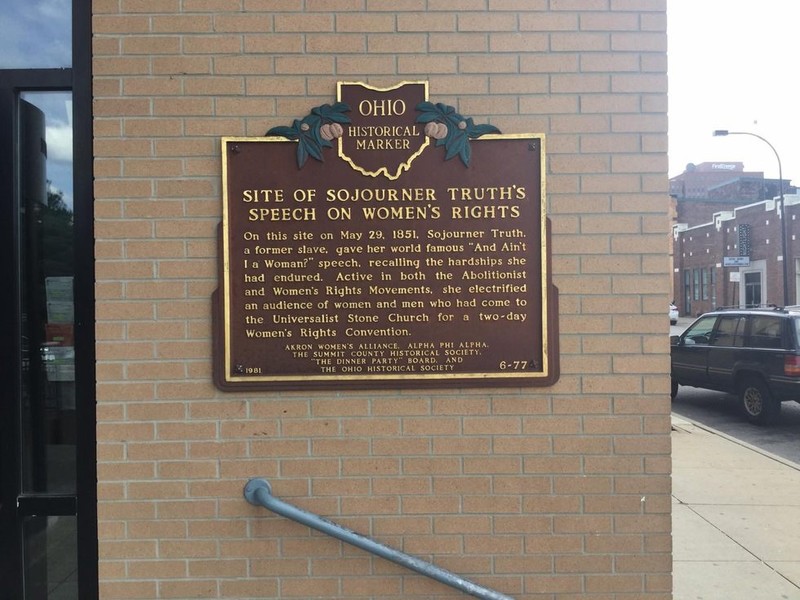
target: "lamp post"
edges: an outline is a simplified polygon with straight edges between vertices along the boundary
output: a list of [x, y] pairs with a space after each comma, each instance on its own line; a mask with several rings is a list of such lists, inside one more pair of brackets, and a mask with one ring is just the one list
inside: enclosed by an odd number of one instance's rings
[[783, 257], [783, 306], [789, 305], [789, 260], [787, 246], [786, 222], [787, 218], [785, 207], [781, 161], [777, 151], [773, 145], [765, 138], [757, 134], [751, 132], [720, 130], [715, 130], [712, 136], [745, 135], [755, 137], [767, 144], [775, 155], [778, 164], [779, 184], [780, 210], [781, 222], [780, 226], [781, 242], [781, 250]]

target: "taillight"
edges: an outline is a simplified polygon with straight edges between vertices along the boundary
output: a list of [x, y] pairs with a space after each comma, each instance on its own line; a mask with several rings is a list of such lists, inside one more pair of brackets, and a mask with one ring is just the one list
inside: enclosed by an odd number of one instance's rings
[[784, 374], [787, 376], [800, 376], [800, 356], [796, 355], [786, 355], [784, 362]]

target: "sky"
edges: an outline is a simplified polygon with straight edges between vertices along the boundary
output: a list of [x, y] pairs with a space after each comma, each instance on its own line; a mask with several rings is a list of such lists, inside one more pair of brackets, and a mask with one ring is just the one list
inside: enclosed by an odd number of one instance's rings
[[[0, 68], [25, 68], [69, 66], [71, 53], [71, 0], [0, 0], [3, 8], [0, 20]], [[71, 207], [73, 203], [72, 164], [72, 111], [71, 94], [64, 92], [23, 93], [22, 98], [44, 111], [46, 127], [47, 157], [46, 177], [51, 183], [51, 190], [63, 193], [63, 201]]]
[[[760, 135], [771, 143], [781, 159], [783, 177], [800, 186], [800, 87], [796, 58], [800, 53], [800, 0], [760, 0], [756, 3], [737, 0], [667, 0], [669, 81], [669, 177], [681, 174], [688, 163], [717, 162], [743, 162], [746, 171], [761, 171], [769, 178], [778, 178], [778, 161], [767, 143], [750, 136], [711, 137], [714, 129], [744, 131]], [[2, 0], [6, 18], [0, 19], [0, 49], [5, 67], [25, 67], [55, 64], [69, 54], [69, 0]], [[40, 95], [34, 101], [47, 112], [48, 145], [52, 152], [48, 161], [48, 174], [57, 188], [63, 190], [68, 204], [72, 203], [71, 186], [66, 175], [71, 167], [69, 108], [61, 95]]]
[[669, 177], [681, 174], [688, 163], [717, 162], [743, 162], [746, 171], [762, 171], [767, 178], [778, 178], [778, 160], [768, 145], [755, 137], [744, 135], [712, 137], [713, 130], [744, 131], [760, 135], [774, 147], [781, 161], [783, 177], [800, 186], [800, 80], [796, 60], [800, 53], [800, 0], [760, 0], [754, 3], [735, 0], [667, 0], [669, 81]]
[[3, 68], [15, 68], [67, 66], [71, 55], [71, 0], [0, 0], [2, 7], [2, 18], [0, 18], [0, 48]]

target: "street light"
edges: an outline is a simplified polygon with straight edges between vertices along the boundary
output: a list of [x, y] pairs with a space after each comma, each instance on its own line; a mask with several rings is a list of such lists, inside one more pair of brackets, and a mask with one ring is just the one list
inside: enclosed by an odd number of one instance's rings
[[781, 161], [777, 151], [773, 145], [763, 137], [757, 134], [751, 132], [720, 130], [715, 130], [712, 136], [745, 135], [755, 137], [767, 144], [774, 153], [778, 163], [779, 183], [779, 193], [781, 209], [780, 215], [782, 220], [780, 229], [781, 237], [781, 249], [783, 256], [783, 306], [789, 306], [789, 265], [787, 245], [786, 224], [787, 217], [785, 207]]

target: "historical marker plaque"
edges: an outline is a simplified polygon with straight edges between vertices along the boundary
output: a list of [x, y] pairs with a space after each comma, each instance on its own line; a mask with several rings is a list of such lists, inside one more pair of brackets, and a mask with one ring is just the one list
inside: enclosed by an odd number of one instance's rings
[[426, 82], [379, 89], [360, 84], [339, 83], [337, 103], [319, 107], [290, 127], [275, 127], [263, 138], [223, 138], [223, 218], [220, 229], [220, 286], [215, 295], [215, 382], [224, 390], [467, 385], [549, 385], [558, 378], [556, 292], [550, 283], [548, 225], [545, 214], [543, 135], [532, 134], [502, 135], [489, 125], [477, 125], [447, 105], [428, 103]]

